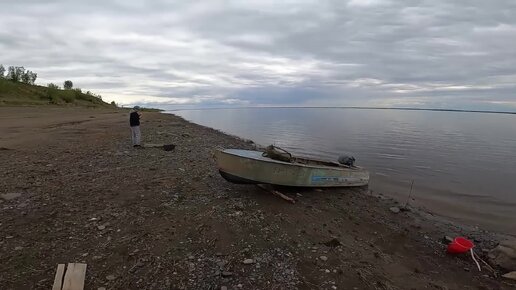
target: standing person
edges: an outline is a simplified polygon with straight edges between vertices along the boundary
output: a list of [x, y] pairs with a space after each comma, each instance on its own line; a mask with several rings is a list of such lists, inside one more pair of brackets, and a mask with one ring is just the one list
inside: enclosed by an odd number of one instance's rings
[[131, 133], [133, 147], [141, 147], [140, 142], [141, 142], [140, 121], [140, 115], [141, 117], [140, 111], [139, 113], [140, 108], [139, 106], [135, 106], [131, 111], [129, 121], [130, 121]]

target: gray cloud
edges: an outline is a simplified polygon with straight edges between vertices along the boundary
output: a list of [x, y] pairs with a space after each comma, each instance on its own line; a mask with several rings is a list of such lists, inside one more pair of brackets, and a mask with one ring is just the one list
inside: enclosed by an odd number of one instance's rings
[[293, 1], [256, 0], [250, 1], [151, 1], [49, 1], [24, 0], [0, 4], [0, 64], [21, 65], [38, 72], [40, 84], [72, 79], [77, 86], [100, 93], [108, 100], [114, 100], [122, 104], [146, 103], [165, 107], [177, 105], [216, 106], [238, 105], [361, 106], [405, 106], [516, 110], [516, 2], [509, 0], [488, 1], [470, 0], [447, 1], [443, 0], [395, 1], [386, 0], [314, 1], [303, 0]]

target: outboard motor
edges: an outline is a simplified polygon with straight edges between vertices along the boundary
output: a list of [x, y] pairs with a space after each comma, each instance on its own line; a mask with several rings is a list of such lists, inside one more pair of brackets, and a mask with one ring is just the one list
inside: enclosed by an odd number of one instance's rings
[[347, 166], [352, 167], [354, 166], [354, 162], [356, 161], [354, 157], [353, 156], [345, 155], [341, 155], [340, 157], [339, 155], [338, 161], [339, 163]]

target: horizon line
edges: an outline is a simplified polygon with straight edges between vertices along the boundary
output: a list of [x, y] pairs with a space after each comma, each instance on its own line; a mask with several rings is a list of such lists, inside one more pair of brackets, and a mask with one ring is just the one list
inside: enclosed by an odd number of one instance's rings
[[163, 110], [166, 111], [175, 111], [198, 110], [214, 110], [237, 109], [269, 109], [273, 108], [294, 109], [313, 109], [317, 108], [332, 109], [360, 109], [383, 110], [396, 110], [419, 111], [426, 111], [449, 112], [481, 113], [502, 114], [509, 114], [516, 115], [516, 111], [502, 111], [480, 110], [458, 109], [425, 108], [401, 107], [379, 107], [357, 106], [245, 106], [243, 107], [238, 107], [202, 108], [191, 108], [179, 109]]

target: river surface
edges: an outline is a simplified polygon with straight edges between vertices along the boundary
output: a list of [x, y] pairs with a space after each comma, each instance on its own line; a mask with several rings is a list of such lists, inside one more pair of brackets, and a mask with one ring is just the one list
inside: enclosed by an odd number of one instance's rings
[[371, 173], [370, 190], [394, 197], [403, 202], [407, 199], [411, 182], [414, 182], [412, 205], [424, 207], [440, 215], [471, 225], [475, 225], [516, 235], [516, 115], [463, 112], [327, 108], [247, 108], [243, 109], [180, 110], [170, 112], [193, 122], [253, 141], [261, 145], [275, 144], [298, 155], [334, 160], [341, 154], [352, 154], [357, 160], [357, 164], [367, 168]]

